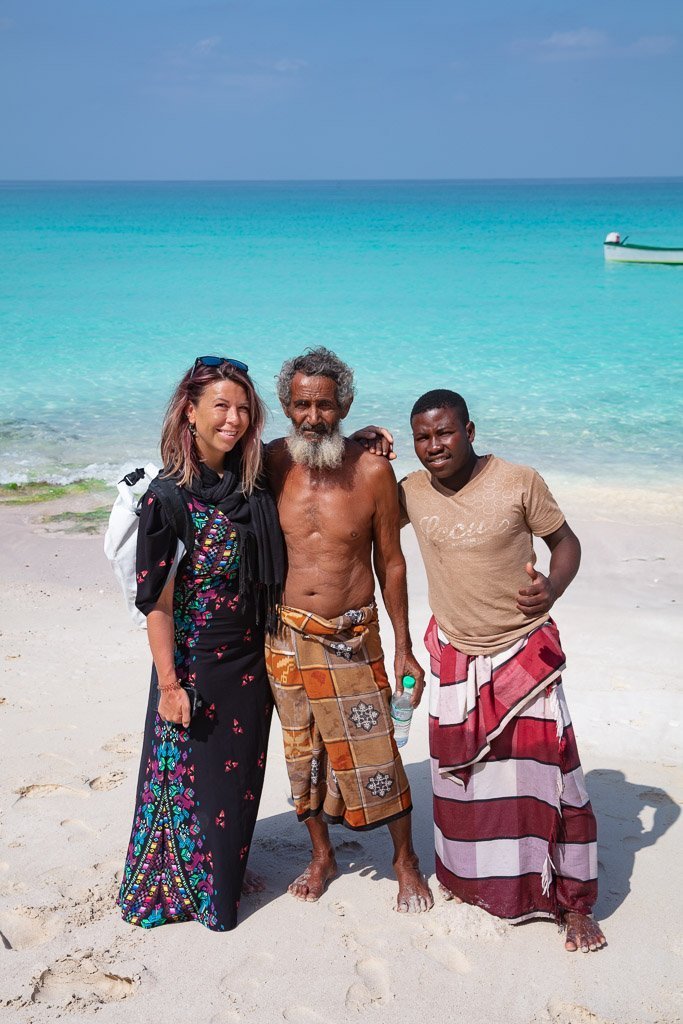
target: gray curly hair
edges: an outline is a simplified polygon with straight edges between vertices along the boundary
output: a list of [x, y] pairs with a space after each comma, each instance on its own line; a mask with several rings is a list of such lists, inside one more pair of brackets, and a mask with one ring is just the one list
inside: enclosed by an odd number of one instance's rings
[[337, 402], [346, 411], [354, 400], [354, 371], [331, 351], [322, 345], [284, 362], [276, 382], [278, 398], [285, 407], [291, 402], [292, 381], [297, 372], [310, 376], [322, 376], [334, 380], [336, 387]]

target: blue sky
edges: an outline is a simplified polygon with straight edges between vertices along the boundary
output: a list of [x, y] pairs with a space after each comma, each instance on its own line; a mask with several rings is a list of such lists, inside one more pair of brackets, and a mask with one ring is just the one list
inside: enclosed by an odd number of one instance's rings
[[179, 0], [0, 0], [0, 178], [208, 179], [546, 177], [683, 175], [683, 0], [595, 0], [570, 3], [559, 0], [231, 0], [209, 3]]

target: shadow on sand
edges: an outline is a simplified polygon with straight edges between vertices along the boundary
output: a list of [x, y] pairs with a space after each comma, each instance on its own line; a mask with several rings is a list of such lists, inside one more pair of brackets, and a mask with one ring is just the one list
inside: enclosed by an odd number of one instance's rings
[[[599, 857], [599, 892], [596, 915], [600, 921], [609, 918], [628, 897], [636, 853], [656, 843], [680, 816], [680, 808], [665, 790], [642, 783], [628, 782], [621, 770], [595, 769], [586, 774], [586, 783], [598, 821]], [[287, 886], [308, 864], [310, 847], [306, 827], [297, 821], [293, 809], [258, 821], [249, 866], [267, 880], [267, 892], [243, 898], [240, 917], [244, 920], [261, 907], [286, 893]], [[387, 828], [381, 828], [365, 832], [354, 832], [341, 826], [332, 826], [329, 833], [336, 850], [340, 874], [357, 873], [359, 886], [367, 884], [367, 880], [394, 879], [391, 863], [392, 846]], [[413, 840], [424, 873], [429, 877], [434, 869], [432, 798], [429, 762], [425, 760], [419, 763], [405, 765], [413, 796]]]
[[[306, 825], [297, 821], [295, 811], [291, 810], [258, 820], [248, 866], [265, 879], [268, 888], [264, 893], [243, 897], [240, 908], [240, 921], [245, 920], [264, 906], [286, 893], [287, 887], [307, 866], [310, 855], [310, 846]], [[340, 874], [359, 874], [358, 884], [361, 889], [372, 880], [393, 879], [391, 838], [385, 826], [365, 832], [356, 832], [340, 825], [330, 826], [330, 836], [335, 849]], [[413, 842], [421, 863], [423, 873], [429, 877], [434, 871], [432, 796], [429, 761], [425, 760], [419, 763], [405, 765], [411, 787], [413, 804]]]
[[608, 769], [594, 769], [586, 774], [586, 782], [598, 823], [599, 860], [599, 892], [596, 914], [599, 920], [606, 920], [619, 908], [629, 894], [636, 853], [655, 844], [674, 823], [680, 815], [680, 807], [664, 790], [641, 783], [629, 782], [621, 771]]

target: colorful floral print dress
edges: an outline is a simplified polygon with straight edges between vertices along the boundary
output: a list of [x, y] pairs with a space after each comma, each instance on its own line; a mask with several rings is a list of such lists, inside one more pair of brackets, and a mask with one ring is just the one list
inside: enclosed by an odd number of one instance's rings
[[[153, 668], [145, 728], [135, 816], [118, 901], [125, 920], [144, 927], [195, 919], [214, 931], [235, 928], [241, 889], [263, 784], [272, 702], [264, 664], [264, 637], [250, 602], [238, 596], [239, 545], [235, 528], [221, 511], [184, 492], [195, 527], [195, 547], [177, 576], [174, 593], [175, 656], [178, 680], [196, 687], [203, 703], [187, 730], [165, 722], [159, 717], [156, 672]], [[138, 605], [146, 614], [154, 607], [168, 578], [178, 542], [157, 499], [149, 493], [143, 499], [138, 544]]]

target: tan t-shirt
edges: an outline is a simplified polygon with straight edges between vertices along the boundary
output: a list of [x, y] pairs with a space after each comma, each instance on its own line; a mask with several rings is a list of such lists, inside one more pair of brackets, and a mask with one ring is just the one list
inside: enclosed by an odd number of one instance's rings
[[427, 574], [430, 606], [443, 633], [456, 648], [468, 654], [492, 654], [502, 650], [548, 618], [545, 614], [534, 620], [527, 618], [516, 607], [517, 590], [531, 584], [524, 565], [536, 561], [532, 536], [548, 536], [564, 523], [564, 516], [541, 476], [533, 468], [511, 464], [491, 454], [482, 471], [456, 494], [431, 479], [426, 469], [414, 472], [400, 482], [401, 525], [411, 522], [417, 535]]

